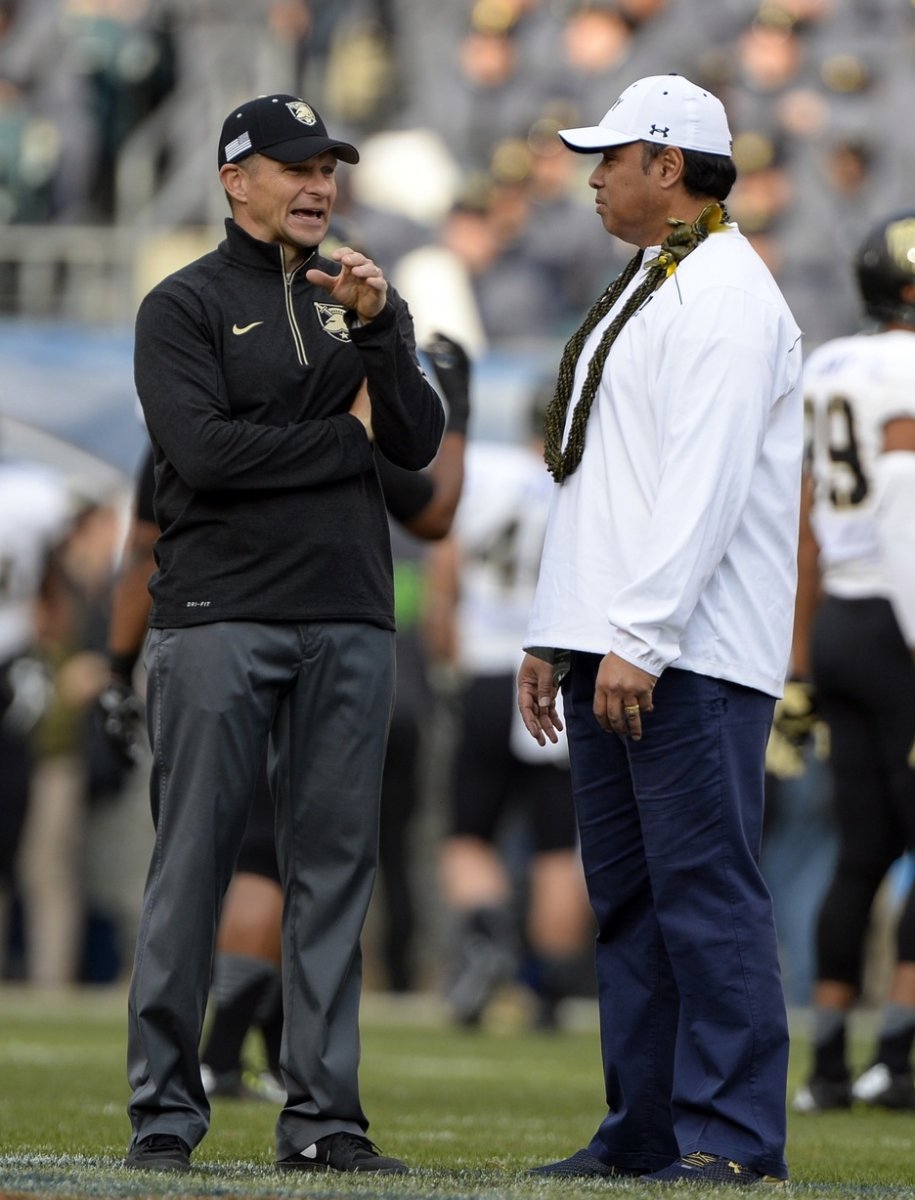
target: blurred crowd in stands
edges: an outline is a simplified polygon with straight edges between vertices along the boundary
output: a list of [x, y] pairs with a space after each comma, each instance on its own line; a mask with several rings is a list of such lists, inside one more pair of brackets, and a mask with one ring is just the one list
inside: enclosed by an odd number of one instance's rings
[[231, 104], [263, 91], [302, 94], [364, 151], [343, 211], [349, 218], [348, 236], [360, 236], [390, 271], [404, 256], [402, 290], [425, 290], [430, 269], [441, 287], [442, 272], [475, 300], [474, 330], [465, 317], [461, 333], [477, 342], [564, 334], [616, 266], [590, 205], [585, 164], [561, 148], [555, 130], [598, 120], [623, 88], [639, 76], [676, 70], [715, 91], [729, 108], [740, 178], [729, 208], [773, 268], [811, 347], [860, 320], [847, 265], [849, 247], [869, 219], [898, 207], [915, 164], [908, 124], [915, 91], [915, 4], [907, 0], [416, 0], [0, 0], [0, 223], [185, 226], [221, 219], [225, 208], [206, 149]]

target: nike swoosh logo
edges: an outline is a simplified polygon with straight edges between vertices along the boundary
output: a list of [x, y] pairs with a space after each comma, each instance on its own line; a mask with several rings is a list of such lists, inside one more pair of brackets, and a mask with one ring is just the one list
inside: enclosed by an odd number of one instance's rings
[[248, 332], [252, 329], [264, 323], [263, 321], [255, 321], [243, 327], [239, 327], [237, 324], [233, 324], [232, 331], [234, 335], [242, 335]]

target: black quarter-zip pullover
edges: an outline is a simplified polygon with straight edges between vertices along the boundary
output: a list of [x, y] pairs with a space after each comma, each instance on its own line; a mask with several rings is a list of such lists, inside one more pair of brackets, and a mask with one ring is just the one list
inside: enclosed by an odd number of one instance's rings
[[227, 237], [218, 248], [165, 279], [142, 301], [136, 321], [135, 378], [155, 457], [155, 514], [160, 528], [150, 624], [157, 628], [229, 620], [277, 621], [358, 620], [393, 630], [393, 585], [387, 518], [372, 446], [361, 423], [348, 412], [363, 377], [368, 381], [376, 443], [388, 459], [400, 467], [418, 471], [433, 459], [444, 429], [444, 407], [418, 365], [410, 316], [405, 302], [389, 287], [386, 309], [367, 325], [350, 328], [348, 313], [304, 277], [312, 266], [333, 274], [339, 265], [316, 254], [290, 274], [284, 271], [281, 247], [256, 240], [227, 219]]

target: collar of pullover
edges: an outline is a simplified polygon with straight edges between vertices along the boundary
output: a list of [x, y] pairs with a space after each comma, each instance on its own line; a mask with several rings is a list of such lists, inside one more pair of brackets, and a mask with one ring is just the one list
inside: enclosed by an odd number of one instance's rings
[[[219, 248], [230, 258], [252, 268], [264, 270], [283, 270], [283, 260], [279, 244], [265, 242], [251, 236], [231, 218], [225, 218], [226, 239]], [[319, 249], [315, 248], [300, 266], [316, 258]]]

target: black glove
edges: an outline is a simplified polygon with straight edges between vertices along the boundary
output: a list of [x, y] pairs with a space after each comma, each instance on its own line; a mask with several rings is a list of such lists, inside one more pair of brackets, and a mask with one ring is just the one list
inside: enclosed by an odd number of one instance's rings
[[436, 332], [424, 349], [433, 365], [436, 377], [448, 406], [447, 431], [465, 435], [470, 413], [470, 360], [464, 348], [457, 342], [444, 334]]
[[145, 749], [148, 744], [145, 729], [145, 706], [130, 684], [118, 679], [112, 679], [105, 685], [97, 700], [97, 712], [100, 726], [108, 742], [127, 765], [135, 765], [143, 760]]

